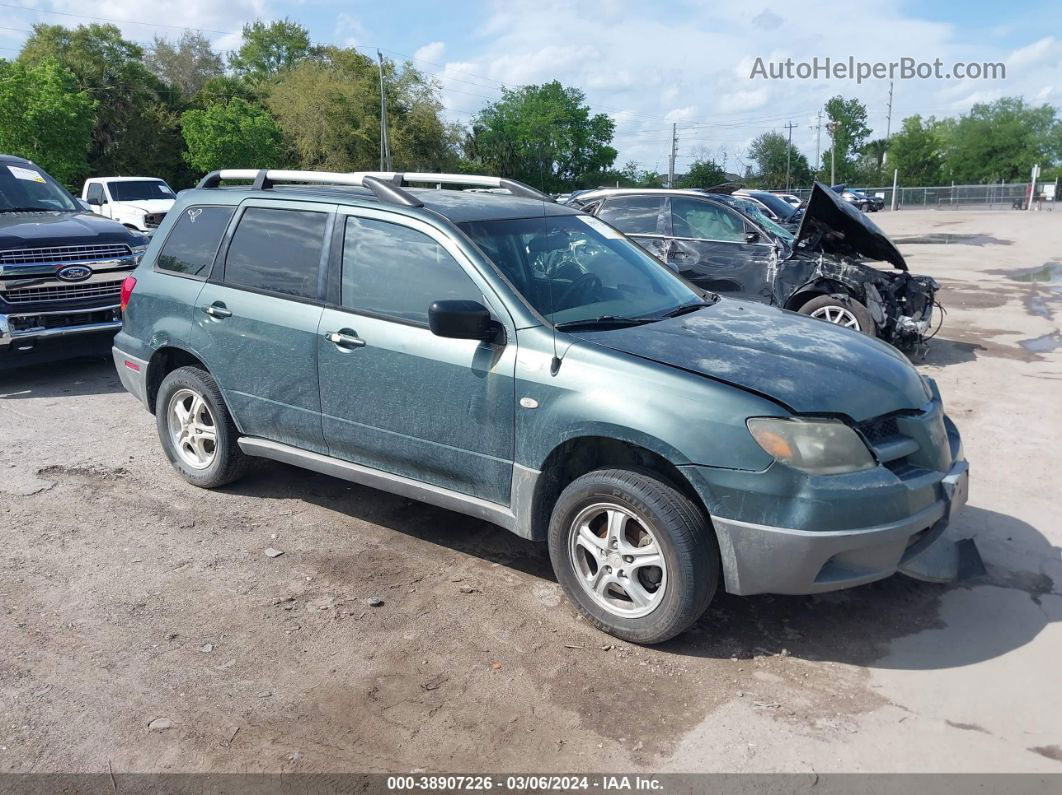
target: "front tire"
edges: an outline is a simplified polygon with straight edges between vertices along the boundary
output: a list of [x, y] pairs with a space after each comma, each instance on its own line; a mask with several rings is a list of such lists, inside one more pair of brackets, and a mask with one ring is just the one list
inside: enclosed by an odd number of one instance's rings
[[203, 488], [215, 488], [235, 481], [245, 473], [249, 460], [237, 443], [239, 433], [226, 407], [216, 382], [207, 372], [196, 367], [186, 366], [175, 369], [162, 380], [156, 399], [156, 415], [157, 427], [163, 449], [174, 468], [191, 484]]
[[574, 480], [560, 495], [552, 513], [548, 538], [550, 555], [556, 577], [578, 610], [597, 628], [628, 641], [641, 644], [663, 643], [684, 631], [704, 613], [719, 584], [720, 560], [715, 538], [702, 511], [687, 497], [651, 472], [620, 469], [595, 470]]
[[876, 336], [876, 326], [868, 308], [857, 300], [849, 296], [841, 295], [824, 295], [811, 299], [799, 308], [800, 313], [872, 336]]

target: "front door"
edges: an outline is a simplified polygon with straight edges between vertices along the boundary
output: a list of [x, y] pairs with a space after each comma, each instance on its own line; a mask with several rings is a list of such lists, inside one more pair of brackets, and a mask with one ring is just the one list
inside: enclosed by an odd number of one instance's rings
[[214, 273], [199, 294], [194, 311], [192, 342], [216, 379], [243, 433], [322, 453], [326, 452], [321, 425], [317, 365], [317, 339], [322, 312], [323, 274], [329, 236], [334, 219], [334, 206], [312, 203], [257, 200], [243, 204], [231, 240], [224, 247]]
[[[514, 448], [515, 333], [510, 318], [460, 250], [440, 232], [423, 222], [383, 211], [355, 210], [338, 216], [335, 240], [343, 239], [341, 253], [330, 258], [330, 307], [325, 309], [317, 341], [324, 434], [332, 456], [502, 504], [509, 504]], [[494, 343], [436, 337], [428, 328], [428, 308], [435, 300], [470, 299], [485, 304], [507, 331]]]
[[605, 199], [594, 214], [628, 236], [659, 259], [666, 261], [668, 242], [665, 234], [663, 214], [664, 198], [660, 196], [644, 195], [621, 195]]
[[772, 241], [765, 239], [738, 213], [718, 203], [693, 197], [671, 197], [670, 202], [671, 240], [666, 261], [683, 277], [700, 287], [716, 292], [769, 303], [773, 300], [770, 282], [771, 259], [774, 255]]

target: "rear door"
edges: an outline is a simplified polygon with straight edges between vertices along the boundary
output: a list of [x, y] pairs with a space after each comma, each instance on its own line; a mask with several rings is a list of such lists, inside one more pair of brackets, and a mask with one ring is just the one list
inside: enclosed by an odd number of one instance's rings
[[669, 199], [670, 209], [668, 220], [673, 240], [667, 254], [667, 262], [682, 276], [698, 286], [711, 291], [766, 302], [771, 302], [769, 261], [773, 251], [771, 241], [763, 238], [739, 213], [712, 201], [693, 197], [673, 197]]
[[644, 248], [662, 260], [666, 260], [668, 242], [665, 232], [663, 212], [665, 200], [662, 196], [643, 196], [633, 195], [607, 198], [598, 206], [594, 214], [631, 238]]
[[[514, 449], [516, 336], [509, 314], [457, 245], [429, 224], [396, 214], [366, 209], [340, 208], [335, 239], [340, 250], [330, 259], [330, 306], [325, 309], [317, 341], [324, 431], [330, 452], [335, 457], [505, 505], [509, 503]], [[428, 308], [435, 300], [468, 299], [485, 304], [506, 330], [495, 342], [436, 337], [428, 327]]]
[[317, 335], [322, 313], [325, 266], [335, 210], [335, 205], [292, 201], [250, 200], [241, 205], [235, 225], [222, 249], [217, 266], [197, 298], [193, 321], [193, 343], [219, 384], [243, 433], [319, 452], [326, 452], [322, 430], [317, 365]]

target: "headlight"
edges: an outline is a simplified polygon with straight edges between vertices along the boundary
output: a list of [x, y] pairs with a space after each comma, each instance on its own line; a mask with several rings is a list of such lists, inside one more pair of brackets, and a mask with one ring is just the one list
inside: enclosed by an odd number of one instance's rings
[[810, 474], [821, 475], [847, 473], [873, 468], [876, 463], [869, 449], [853, 429], [838, 420], [814, 419], [749, 418], [747, 425], [754, 439], [767, 453], [782, 463]]
[[147, 244], [146, 243], [142, 245], [134, 246], [130, 247], [136, 265], [139, 265], [147, 248]]

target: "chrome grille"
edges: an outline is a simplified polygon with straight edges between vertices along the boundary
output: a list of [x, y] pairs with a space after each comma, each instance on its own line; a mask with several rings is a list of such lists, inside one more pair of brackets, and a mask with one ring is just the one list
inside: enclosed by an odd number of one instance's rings
[[0, 265], [13, 264], [30, 264], [92, 261], [131, 257], [131, 249], [125, 244], [104, 244], [102, 245], [81, 245], [43, 248], [28, 248], [0, 251]]
[[57, 301], [90, 299], [112, 297], [116, 300], [120, 298], [121, 286], [121, 281], [34, 287], [0, 291], [0, 298], [10, 303], [28, 303], [40, 301]]

